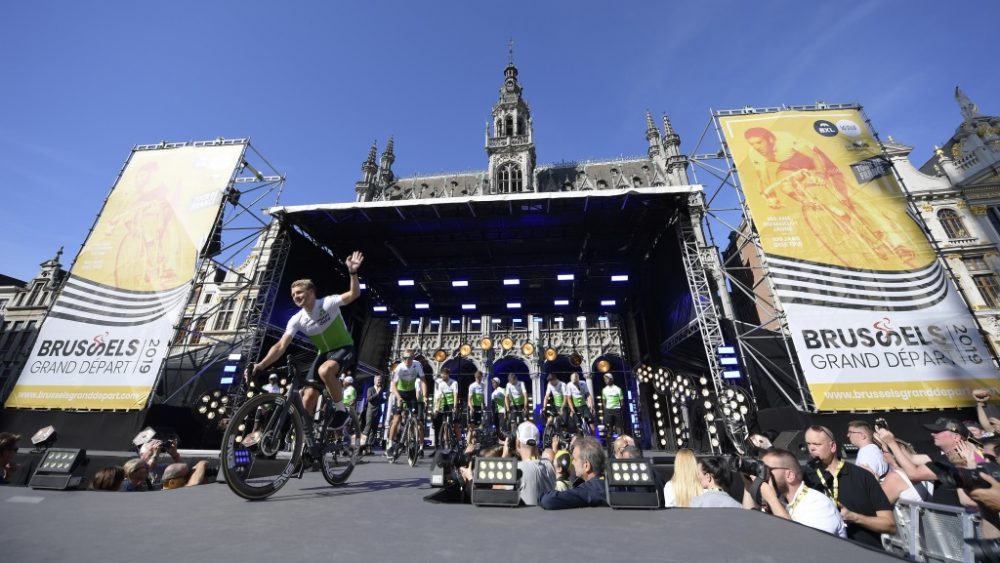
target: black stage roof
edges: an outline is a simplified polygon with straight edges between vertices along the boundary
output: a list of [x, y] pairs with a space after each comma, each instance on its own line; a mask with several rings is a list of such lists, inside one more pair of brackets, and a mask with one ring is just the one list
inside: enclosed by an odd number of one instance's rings
[[[387, 305], [389, 314], [408, 316], [514, 315], [565, 313], [594, 313], [623, 311], [637, 290], [637, 279], [656, 249], [665, 243], [672, 249], [678, 246], [671, 225], [678, 213], [686, 211], [689, 194], [701, 191], [700, 185], [575, 192], [536, 193], [278, 207], [267, 210], [289, 222], [341, 260], [355, 248], [366, 254], [361, 280], [368, 285], [370, 306]], [[612, 275], [629, 275], [628, 282], [612, 282]], [[559, 274], [574, 274], [572, 281], [558, 281]], [[519, 279], [519, 285], [504, 285], [504, 279]], [[454, 281], [468, 281], [468, 287], [453, 287]], [[414, 280], [414, 286], [401, 286], [399, 280]], [[569, 300], [567, 305], [554, 305], [556, 299]], [[520, 303], [520, 309], [510, 309], [507, 303]], [[462, 308], [463, 304], [475, 304], [475, 310]], [[427, 304], [427, 309], [417, 309], [417, 304]], [[600, 304], [614, 299], [615, 305]]]

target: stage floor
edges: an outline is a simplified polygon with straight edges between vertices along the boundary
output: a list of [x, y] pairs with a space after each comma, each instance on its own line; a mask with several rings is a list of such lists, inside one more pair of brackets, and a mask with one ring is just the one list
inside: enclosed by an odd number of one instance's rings
[[348, 485], [330, 488], [319, 473], [307, 473], [302, 480], [292, 479], [277, 495], [264, 502], [247, 502], [234, 495], [224, 483], [171, 491], [131, 494], [78, 491], [42, 491], [19, 487], [0, 487], [0, 547], [5, 561], [99, 561], [106, 562], [247, 561], [279, 560], [302, 561], [537, 561], [784, 561], [837, 562], [895, 561], [892, 557], [765, 514], [729, 509], [679, 509], [652, 511], [631, 511], [594, 508], [549, 512], [534, 507], [504, 508], [428, 503], [421, 499], [435, 490], [429, 487], [429, 461], [415, 468], [368, 457], [372, 461], [357, 467]]

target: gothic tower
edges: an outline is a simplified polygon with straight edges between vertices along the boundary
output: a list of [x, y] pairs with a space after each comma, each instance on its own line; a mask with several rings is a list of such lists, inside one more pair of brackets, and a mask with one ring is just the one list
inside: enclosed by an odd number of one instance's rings
[[365, 201], [373, 201], [375, 194], [376, 182], [376, 175], [378, 171], [378, 166], [375, 160], [377, 152], [377, 144], [373, 141], [367, 158], [361, 165], [362, 177], [356, 184], [356, 201], [360, 202]]
[[486, 151], [489, 158], [488, 175], [490, 186], [490, 193], [513, 193], [534, 191], [533, 177], [536, 160], [530, 111], [522, 95], [523, 91], [517, 80], [518, 71], [511, 56], [504, 72], [504, 83], [500, 90], [500, 96], [492, 111], [492, 135], [488, 125], [486, 135]]

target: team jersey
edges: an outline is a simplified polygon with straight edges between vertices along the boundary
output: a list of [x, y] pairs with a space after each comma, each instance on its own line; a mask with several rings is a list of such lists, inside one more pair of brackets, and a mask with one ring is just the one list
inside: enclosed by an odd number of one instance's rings
[[612, 383], [612, 384], [606, 386], [602, 389], [602, 393], [605, 409], [621, 409], [622, 395], [621, 389]]
[[445, 409], [451, 410], [454, 406], [458, 392], [458, 386], [457, 381], [453, 380], [446, 382], [440, 378], [435, 381], [435, 400], [438, 410]]
[[556, 408], [562, 408], [565, 400], [565, 391], [566, 384], [558, 381], [556, 382], [547, 384], [546, 392], [552, 399], [553, 403]]
[[510, 398], [512, 405], [519, 407], [524, 406], [526, 392], [523, 382], [518, 382], [515, 386], [515, 384], [508, 383], [506, 387], [506, 392]]
[[484, 387], [482, 383], [472, 382], [469, 387], [469, 404], [473, 407], [482, 407], [484, 402]]
[[354, 406], [357, 399], [357, 391], [351, 384], [343, 389], [343, 395], [342, 397], [344, 405], [349, 407]]
[[586, 399], [590, 394], [589, 390], [585, 382], [579, 382], [575, 384], [571, 382], [566, 385], [566, 391], [575, 407], [582, 407], [585, 403]]
[[498, 413], [505, 413], [506, 409], [505, 404], [505, 400], [506, 394], [504, 389], [498, 387], [491, 393], [491, 398]]
[[414, 362], [409, 368], [404, 363], [400, 363], [394, 371], [392, 377], [391, 382], [396, 382], [396, 388], [398, 392], [407, 392], [417, 390], [419, 396], [420, 391], [417, 384], [419, 380], [423, 378], [423, 371], [421, 366], [418, 362]]
[[301, 309], [290, 318], [286, 326], [285, 336], [293, 336], [297, 331], [305, 334], [313, 343], [319, 352], [323, 353], [347, 346], [353, 346], [354, 342], [347, 328], [340, 310], [342, 300], [340, 294], [316, 299], [314, 309], [310, 312]]

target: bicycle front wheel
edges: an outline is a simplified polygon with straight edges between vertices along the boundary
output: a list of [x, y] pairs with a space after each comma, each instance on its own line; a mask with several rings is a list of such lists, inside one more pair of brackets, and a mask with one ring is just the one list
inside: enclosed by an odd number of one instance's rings
[[263, 394], [251, 399], [240, 407], [232, 417], [225, 432], [220, 453], [223, 473], [227, 484], [234, 493], [248, 500], [262, 500], [277, 492], [299, 468], [304, 441], [304, 435], [301, 418], [291, 405], [287, 404], [284, 395]]
[[418, 460], [418, 456], [421, 450], [419, 443], [416, 426], [411, 418], [408, 420], [406, 436], [407, 452], [408, 462], [411, 467], [416, 467]]
[[322, 474], [328, 483], [335, 486], [344, 484], [350, 476], [354, 468], [356, 451], [354, 446], [350, 443], [350, 436], [354, 434], [350, 423], [344, 427], [342, 432], [346, 436], [342, 441], [335, 436], [335, 431], [329, 428], [329, 417], [327, 417], [323, 424], [321, 431], [321, 457], [320, 462]]

